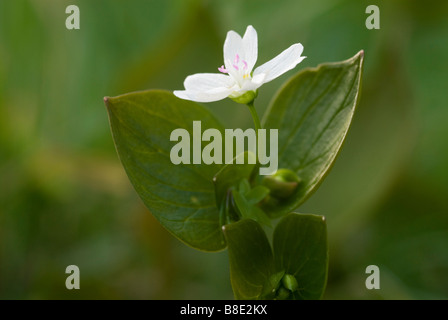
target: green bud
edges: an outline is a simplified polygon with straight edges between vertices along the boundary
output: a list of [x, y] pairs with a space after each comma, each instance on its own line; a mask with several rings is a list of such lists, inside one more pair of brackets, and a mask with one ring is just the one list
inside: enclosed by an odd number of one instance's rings
[[245, 93], [239, 96], [235, 97], [229, 96], [229, 98], [230, 98], [236, 102], [242, 104], [247, 104], [245, 105], [252, 103], [257, 96], [258, 94], [258, 90], [256, 91], [248, 91]]
[[270, 190], [270, 194], [275, 197], [280, 198], [287, 198], [293, 194], [296, 190], [301, 180], [296, 174], [296, 173], [288, 169], [279, 169], [274, 175], [266, 176], [263, 179], [262, 184]]
[[284, 300], [288, 298], [291, 292], [283, 287], [280, 287], [277, 292], [276, 299], [277, 300]]
[[263, 288], [262, 297], [262, 299], [266, 299], [269, 300], [273, 299], [277, 296], [277, 292], [281, 284], [281, 281], [283, 277], [285, 271], [281, 271], [271, 275], [265, 284]]
[[298, 288], [298, 283], [296, 279], [293, 275], [289, 274], [285, 274], [282, 279], [282, 283], [284, 287], [292, 292], [296, 291]]

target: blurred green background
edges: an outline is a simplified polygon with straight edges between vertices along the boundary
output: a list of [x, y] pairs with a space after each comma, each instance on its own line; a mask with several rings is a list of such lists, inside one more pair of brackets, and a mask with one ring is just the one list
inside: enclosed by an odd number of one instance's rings
[[[326, 215], [328, 224], [331, 266], [325, 299], [448, 299], [448, 108], [447, 101], [448, 49], [448, 3], [440, 1], [397, 0], [391, 1], [318, 0], [314, 1], [230, 0], [222, 1], [148, 0], [0, 0], [0, 299], [231, 299], [227, 253], [203, 253], [185, 246], [165, 231], [145, 208], [130, 184], [116, 155], [102, 98], [147, 88], [182, 89], [185, 76], [199, 72], [215, 72], [222, 63], [222, 46], [228, 29], [243, 33], [251, 23], [259, 34], [259, 65], [272, 58], [293, 43], [302, 42], [307, 59], [292, 72], [263, 86], [256, 101], [261, 115], [278, 87], [297, 70], [324, 62], [344, 60], [362, 49], [366, 52], [362, 99], [346, 143], [332, 171], [321, 187], [299, 211]], [[249, 110], [228, 100], [206, 105], [228, 128], [252, 126]], [[65, 268], [72, 263], [80, 267], [81, 290], [65, 289]], [[381, 11], [381, 30], [367, 30], [365, 8], [371, 4], [377, 4]], [[373, 263], [381, 269], [381, 290], [367, 290], [365, 268]], [[65, 7], [78, 4], [81, 14], [81, 30], [67, 30]]]

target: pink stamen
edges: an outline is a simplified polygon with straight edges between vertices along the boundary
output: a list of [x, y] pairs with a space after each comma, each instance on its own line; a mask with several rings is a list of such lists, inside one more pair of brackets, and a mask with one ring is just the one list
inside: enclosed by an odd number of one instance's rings
[[238, 72], [239, 68], [236, 64], [233, 64], [233, 66]]
[[228, 71], [224, 66], [223, 64], [222, 66], [218, 68], [219, 71], [223, 73], [228, 73]]
[[242, 61], [244, 65], [243, 69], [246, 70], [248, 67], [248, 65], [246, 61], [244, 60], [242, 60]]
[[239, 60], [240, 58], [238, 54], [236, 54], [234, 62], [234, 66], [235, 65], [239, 63]]

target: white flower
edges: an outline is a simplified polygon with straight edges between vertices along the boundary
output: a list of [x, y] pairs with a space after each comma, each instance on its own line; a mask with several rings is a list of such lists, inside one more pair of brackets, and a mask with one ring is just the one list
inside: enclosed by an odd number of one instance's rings
[[258, 67], [252, 72], [258, 57], [258, 45], [257, 32], [252, 26], [248, 26], [242, 39], [238, 33], [231, 31], [228, 32], [224, 45], [224, 65], [217, 69], [222, 73], [200, 73], [188, 76], [184, 82], [185, 90], [181, 91], [174, 91], [175, 95], [180, 98], [200, 102], [209, 102], [221, 100], [227, 97], [231, 98], [241, 103], [251, 103], [256, 96], [257, 90], [260, 86], [278, 77], [284, 73], [292, 69], [306, 57], [302, 56], [303, 46], [299, 43], [293, 45], [268, 62]]

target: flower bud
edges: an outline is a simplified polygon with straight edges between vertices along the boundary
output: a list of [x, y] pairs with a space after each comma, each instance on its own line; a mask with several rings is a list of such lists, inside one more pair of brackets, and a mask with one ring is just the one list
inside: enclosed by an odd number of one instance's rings
[[284, 287], [292, 292], [296, 291], [298, 288], [298, 283], [296, 279], [293, 275], [289, 274], [285, 274], [282, 279], [282, 283]]
[[270, 194], [275, 197], [280, 198], [287, 198], [293, 194], [296, 190], [301, 180], [296, 174], [296, 173], [288, 169], [280, 169], [273, 175], [265, 176], [262, 182], [264, 186], [270, 189]]
[[283, 287], [280, 287], [277, 292], [277, 294], [275, 299], [278, 300], [285, 300], [289, 297], [291, 292]]

